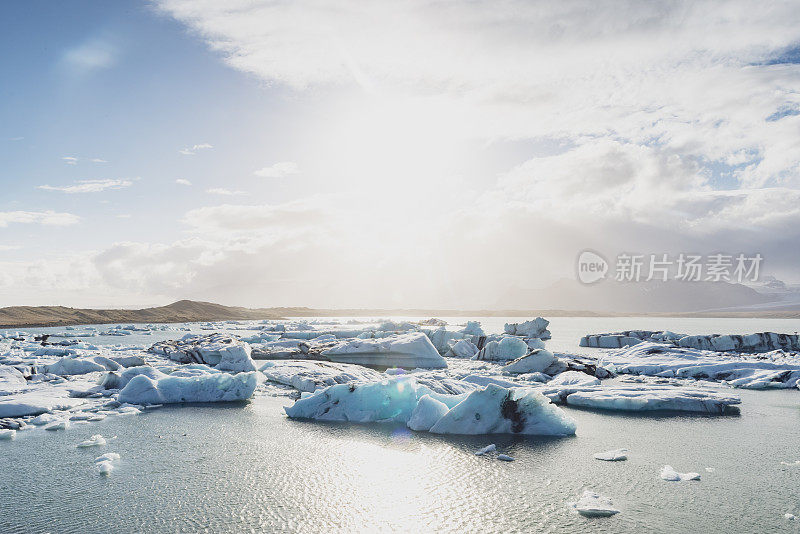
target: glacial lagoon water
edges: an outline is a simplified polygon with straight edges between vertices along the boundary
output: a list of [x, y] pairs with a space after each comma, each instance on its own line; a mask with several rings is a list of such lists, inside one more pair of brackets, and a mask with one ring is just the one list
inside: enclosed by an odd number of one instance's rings
[[[16, 441], [0, 443], [0, 532], [238, 532], [319, 531], [642, 532], [779, 532], [800, 530], [800, 520], [786, 520], [784, 513], [800, 514], [800, 465], [784, 465], [800, 459], [800, 391], [737, 391], [743, 402], [739, 416], [631, 415], [564, 408], [579, 424], [576, 437], [554, 439], [508, 436], [450, 437], [410, 432], [404, 426], [336, 424], [288, 420], [281, 407], [293, 402], [285, 397], [257, 397], [250, 403], [168, 406], [135, 416], [116, 417], [58, 432], [19, 432]], [[666, 329], [687, 333], [795, 332], [800, 320], [620, 318], [551, 318], [549, 349], [561, 352], [591, 352], [576, 345], [582, 334], [635, 328]], [[566, 502], [576, 499], [587, 488], [610, 497], [621, 513], [609, 518], [586, 519], [567, 509]], [[663, 464], [702, 474], [700, 482], [665, 482], [658, 477]], [[117, 452], [123, 457], [110, 477], [98, 477], [92, 459], [104, 452]], [[176, 332], [160, 332], [153, 335], [90, 340], [94, 343], [145, 344], [175, 336]], [[623, 447], [631, 450], [626, 462], [601, 462], [592, 458], [593, 453]], [[475, 451], [492, 442], [516, 460], [512, 463], [474, 455]], [[111, 439], [104, 448], [76, 449], [75, 444], [98, 432]], [[501, 331], [505, 318], [482, 318], [486, 331]], [[445, 318], [453, 324], [465, 319]]]

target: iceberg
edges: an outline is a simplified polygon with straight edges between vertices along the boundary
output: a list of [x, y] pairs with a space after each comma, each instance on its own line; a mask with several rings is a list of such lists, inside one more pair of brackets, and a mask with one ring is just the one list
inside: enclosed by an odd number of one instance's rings
[[0, 441], [3, 440], [11, 440], [15, 439], [17, 430], [12, 429], [0, 429]]
[[543, 372], [557, 360], [555, 356], [549, 351], [545, 349], [536, 349], [525, 355], [516, 359], [502, 368], [503, 373], [511, 374], [534, 373], [539, 373]]
[[666, 465], [661, 468], [660, 477], [667, 481], [689, 481], [700, 480], [700, 474], [695, 472], [685, 473], [680, 473], [676, 472], [672, 466]]
[[477, 346], [467, 339], [463, 339], [456, 342], [445, 355], [449, 357], [467, 359], [473, 358], [478, 352]]
[[626, 374], [699, 379], [723, 381], [735, 387], [754, 389], [779, 388], [794, 388], [800, 380], [800, 360], [796, 356], [779, 351], [754, 356], [708, 351], [650, 342], [643, 342], [635, 346], [610, 352], [598, 357], [598, 366], [612, 367], [618, 374]]
[[254, 371], [232, 375], [227, 373], [206, 371], [199, 369], [197, 373], [188, 376], [170, 375], [155, 379], [142, 374], [133, 377], [123, 389], [118, 393], [118, 401], [124, 403], [150, 405], [175, 403], [239, 401], [249, 399], [253, 394], [259, 382], [259, 373]]
[[27, 385], [24, 375], [19, 370], [12, 366], [6, 365], [0, 365], [0, 394], [15, 391]]
[[590, 389], [568, 393], [565, 399], [567, 405], [596, 409], [630, 411], [676, 411], [715, 414], [737, 413], [741, 399], [737, 396], [683, 387], [650, 385], [642, 387], [617, 387]]
[[269, 361], [260, 369], [268, 381], [290, 386], [302, 392], [313, 392], [319, 388], [337, 384], [357, 383], [375, 381], [382, 379], [381, 373], [369, 368], [357, 365], [329, 362], [298, 360]]
[[97, 463], [105, 461], [109, 461], [112, 462], [120, 459], [120, 455], [117, 453], [110, 452], [112, 453], [106, 453], [96, 458], [95, 461]]
[[475, 452], [476, 457], [477, 456], [482, 456], [487, 454], [491, 452], [495, 452], [496, 450], [496, 444], [491, 444], [487, 446], [482, 448]]
[[437, 350], [431, 341], [424, 333], [417, 332], [376, 339], [357, 339], [342, 341], [333, 347], [322, 352], [322, 356], [334, 362], [390, 367], [417, 368], [428, 368], [437, 369], [447, 367], [447, 363]]
[[618, 509], [614, 508], [612, 501], [608, 498], [586, 489], [579, 500], [574, 503], [570, 503], [570, 506], [580, 514], [587, 517], [607, 517], [619, 513]]
[[67, 397], [67, 390], [48, 388], [43, 390], [31, 391], [10, 395], [0, 396], [0, 417], [19, 417], [42, 414], [58, 410], [66, 410], [85, 403], [85, 399]]
[[600, 385], [601, 384], [600, 380], [595, 377], [579, 371], [570, 370], [559, 374], [547, 382], [547, 386], [579, 386], [579, 387]]
[[472, 358], [476, 360], [489, 361], [506, 361], [515, 360], [523, 357], [528, 351], [528, 345], [521, 339], [517, 337], [507, 336], [498, 341], [490, 341]]
[[79, 443], [76, 447], [81, 448], [85, 448], [97, 446], [101, 446], [106, 445], [107, 441], [103, 436], [99, 434], [94, 434], [90, 438]]
[[619, 449], [606, 451], [598, 453], [595, 453], [593, 457], [596, 459], [606, 461], [622, 461], [627, 460], [627, 455], [628, 449]]
[[170, 340], [157, 343], [150, 347], [149, 352], [166, 356], [171, 360], [181, 363], [196, 363], [205, 364], [221, 370], [235, 372], [247, 372], [256, 370], [256, 366], [251, 357], [251, 349], [250, 345], [225, 334], [216, 333], [205, 335], [188, 334], [179, 340]]
[[514, 458], [508, 455], [504, 454], [498, 454], [497, 458], [498, 460], [510, 462], [515, 460]]
[[104, 476], [109, 476], [112, 471], [113, 471], [114, 467], [111, 461], [105, 460], [96, 463], [96, 468], [99, 473]]
[[550, 339], [550, 333], [547, 329], [550, 322], [540, 316], [535, 319], [519, 323], [506, 323], [504, 327], [504, 331], [506, 334], [531, 338]]
[[561, 436], [574, 435], [576, 428], [575, 422], [539, 392], [526, 388], [514, 388], [510, 389], [491, 384], [484, 388], [473, 391], [462, 401], [448, 411], [436, 424], [431, 427], [430, 432], [442, 434], [503, 434], [508, 433], [547, 436]]
[[[340, 384], [321, 389], [296, 401], [294, 405], [283, 408], [289, 417], [333, 421], [368, 422], [400, 422], [408, 424], [413, 419], [415, 428], [424, 429], [434, 419], [434, 415], [441, 415], [429, 428], [431, 433], [452, 434], [522, 433], [524, 434], [561, 436], [575, 434], [575, 423], [540, 393], [524, 388], [509, 389], [494, 385], [475, 390], [468, 394], [456, 395], [439, 394], [416, 382], [413, 376], [397, 376], [380, 381], [363, 384]], [[428, 396], [422, 407], [418, 407], [423, 396]]]
[[687, 335], [664, 331], [631, 330], [622, 332], [601, 334], [590, 334], [583, 337], [580, 342], [581, 347], [618, 348], [635, 345], [644, 342], [657, 342], [679, 347], [722, 352], [760, 353], [777, 350], [800, 351], [800, 336], [796, 334], [787, 334], [768, 332], [741, 335], [735, 334], [722, 335], [718, 334], [702, 335]]
[[463, 334], [474, 336], [485, 336], [485, 333], [481, 326], [481, 323], [478, 321], [468, 321], [463, 329], [459, 331]]
[[411, 430], [418, 431], [429, 431], [449, 410], [448, 406], [442, 402], [426, 394], [421, 397], [413, 411], [407, 425]]

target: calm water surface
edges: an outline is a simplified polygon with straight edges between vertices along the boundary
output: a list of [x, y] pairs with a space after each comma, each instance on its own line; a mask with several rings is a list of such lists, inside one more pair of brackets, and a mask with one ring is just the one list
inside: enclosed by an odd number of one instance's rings
[[[740, 391], [743, 401], [741, 415], [724, 417], [623, 415], [566, 409], [579, 425], [575, 438], [543, 439], [506, 436], [446, 437], [410, 432], [402, 426], [331, 424], [287, 420], [281, 409], [290, 399], [261, 397], [243, 404], [170, 406], [137, 416], [111, 418], [91, 425], [76, 425], [64, 432], [20, 432], [14, 442], [0, 442], [0, 532], [238, 532], [317, 531], [650, 532], [775, 532], [798, 530], [800, 521], [786, 521], [784, 513], [800, 514], [800, 467], [780, 464], [800, 459], [800, 391]], [[686, 333], [771, 331], [797, 331], [798, 321], [635, 318], [554, 318], [552, 350], [577, 350], [577, 338], [586, 333], [635, 328], [665, 328]], [[611, 497], [622, 513], [610, 518], [587, 519], [570, 512], [565, 505], [587, 488]], [[670, 483], [658, 478], [663, 464], [703, 474], [700, 482]], [[97, 476], [92, 459], [103, 452], [118, 452], [123, 459], [109, 478]], [[492, 442], [517, 461], [507, 463], [473, 455], [475, 450]], [[628, 462], [600, 462], [591, 457], [594, 452], [621, 447], [630, 449]], [[117, 437], [101, 448], [75, 449], [75, 444], [95, 433]], [[483, 321], [487, 330], [497, 331], [505, 320], [490, 317]], [[113, 338], [112, 343], [130, 343], [129, 338]]]

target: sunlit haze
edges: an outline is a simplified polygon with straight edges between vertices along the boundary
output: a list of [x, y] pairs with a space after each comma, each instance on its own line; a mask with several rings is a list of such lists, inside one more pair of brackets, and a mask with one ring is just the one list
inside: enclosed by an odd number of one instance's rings
[[33, 4], [17, 2], [0, 5], [0, 35], [2, 79], [0, 83], [0, 305], [155, 306], [183, 298], [250, 306], [497, 308], [538, 304], [503, 301], [511, 292], [542, 289], [574, 275], [576, 255], [588, 248], [611, 258], [621, 253], [762, 254], [764, 274], [791, 284], [800, 281], [800, 9], [791, 1], [756, 10], [747, 2], [371, 2], [159, 1], [149, 4], [129, 1], [51, 3], [45, 14]]

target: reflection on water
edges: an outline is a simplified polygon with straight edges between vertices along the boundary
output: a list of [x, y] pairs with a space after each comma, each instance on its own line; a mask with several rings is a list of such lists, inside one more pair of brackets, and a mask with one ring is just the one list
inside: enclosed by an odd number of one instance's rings
[[[62, 433], [20, 434], [16, 442], [0, 443], [3, 464], [0, 485], [5, 513], [0, 517], [0, 532], [209, 531], [343, 530], [348, 531], [530, 531], [559, 532], [576, 529], [613, 532], [685, 532], [688, 524], [700, 532], [752, 532], [787, 527], [782, 514], [800, 509], [794, 489], [800, 481], [800, 467], [780, 465], [781, 461], [800, 459], [796, 444], [800, 436], [796, 392], [743, 392], [746, 409], [740, 417], [637, 417], [570, 410], [579, 425], [575, 438], [539, 439], [515, 436], [449, 437], [413, 433], [395, 425], [331, 424], [288, 420], [279, 409], [287, 399], [261, 398], [244, 405], [167, 407], [135, 417], [109, 419], [95, 425], [78, 425]], [[623, 512], [613, 518], [585, 519], [570, 512], [564, 505], [587, 487], [610, 496]], [[700, 483], [666, 483], [658, 477], [659, 468], [666, 462], [681, 470], [702, 472]], [[93, 467], [93, 457], [112, 450], [123, 455], [117, 470], [108, 478], [99, 477]], [[631, 449], [629, 461], [614, 463], [592, 460], [594, 452], [621, 447]], [[115, 437], [102, 449], [75, 449], [75, 444], [96, 432]], [[491, 441], [517, 460], [507, 463], [473, 453]]]

